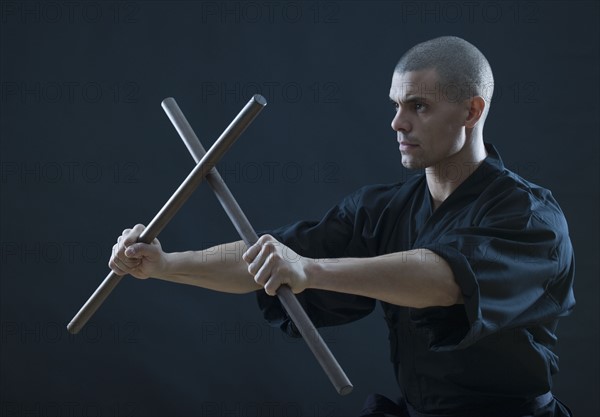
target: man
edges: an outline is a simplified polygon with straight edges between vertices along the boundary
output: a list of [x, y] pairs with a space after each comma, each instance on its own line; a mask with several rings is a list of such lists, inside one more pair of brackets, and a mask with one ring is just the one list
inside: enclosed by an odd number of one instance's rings
[[[494, 146], [483, 142], [483, 126], [489, 110], [494, 80], [488, 61], [475, 46], [457, 37], [441, 37], [416, 45], [400, 59], [393, 74], [390, 96], [396, 110], [391, 127], [396, 131], [403, 165], [411, 169], [425, 168], [425, 172], [402, 183], [364, 187], [344, 199], [317, 222], [301, 222], [271, 231], [248, 249], [239, 241], [200, 252], [164, 253], [157, 239], [150, 245], [135, 242], [144, 226], [125, 230], [115, 246], [109, 265], [115, 272], [142, 278], [153, 277], [234, 293], [257, 291], [259, 305], [268, 321], [295, 336], [299, 333], [273, 296], [280, 285], [288, 284], [297, 295], [316, 326], [338, 325], [360, 318], [372, 312], [376, 299], [381, 302], [390, 332], [391, 357], [402, 394], [398, 404], [376, 394], [368, 398], [362, 416], [545, 416], [568, 416], [571, 412], [550, 393], [552, 375], [557, 372], [557, 357], [551, 350], [556, 341], [555, 331], [558, 317], [568, 314], [575, 304], [572, 290], [574, 271], [573, 253], [564, 216], [550, 192], [517, 176], [505, 168]], [[241, 257], [221, 256], [236, 249]]]

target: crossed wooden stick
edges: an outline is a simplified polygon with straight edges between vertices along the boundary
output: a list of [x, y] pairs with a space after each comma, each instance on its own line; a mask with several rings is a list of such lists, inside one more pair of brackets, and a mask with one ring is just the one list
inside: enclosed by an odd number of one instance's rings
[[[158, 235], [204, 179], [208, 182], [242, 239], [248, 247], [256, 243], [258, 237], [245, 215], [215, 167], [217, 163], [229, 148], [245, 130], [267, 103], [264, 97], [258, 94], [253, 96], [246, 105], [207, 152], [205, 150], [174, 99], [170, 98], [163, 100], [162, 107], [181, 137], [197, 164], [172, 196], [139, 236], [138, 242], [151, 243]], [[353, 386], [291, 290], [288, 285], [281, 285], [277, 291], [277, 296], [340, 396], [352, 392]], [[123, 277], [111, 271], [67, 326], [69, 332], [78, 333], [101, 305]]]

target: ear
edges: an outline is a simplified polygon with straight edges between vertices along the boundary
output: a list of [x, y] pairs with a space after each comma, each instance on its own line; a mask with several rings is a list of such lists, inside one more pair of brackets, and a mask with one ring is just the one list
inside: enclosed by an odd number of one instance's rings
[[479, 96], [475, 96], [467, 100], [468, 112], [467, 118], [465, 120], [465, 128], [474, 128], [481, 118], [487, 105], [487, 104], [483, 97]]

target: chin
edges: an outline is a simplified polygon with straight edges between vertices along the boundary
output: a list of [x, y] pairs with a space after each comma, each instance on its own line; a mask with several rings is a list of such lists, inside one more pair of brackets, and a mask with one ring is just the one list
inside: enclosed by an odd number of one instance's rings
[[413, 160], [415, 159], [405, 158], [403, 156], [402, 160], [402, 164], [405, 168], [410, 169], [420, 169], [424, 168], [424, 166], [423, 161]]

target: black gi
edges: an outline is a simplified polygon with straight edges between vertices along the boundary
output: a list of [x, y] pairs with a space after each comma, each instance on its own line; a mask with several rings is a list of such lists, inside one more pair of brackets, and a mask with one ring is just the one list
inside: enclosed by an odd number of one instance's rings
[[[568, 314], [575, 304], [573, 293], [574, 256], [564, 215], [549, 191], [523, 179], [505, 168], [495, 148], [487, 143], [488, 157], [434, 212], [424, 173], [401, 183], [363, 187], [332, 208], [321, 221], [297, 223], [268, 232], [302, 256], [314, 258], [367, 257], [425, 248], [444, 258], [451, 267], [464, 299], [464, 304], [448, 307], [408, 308], [381, 302], [389, 329], [391, 357], [402, 396], [399, 406], [376, 394], [368, 399], [363, 415], [396, 415], [503, 416], [569, 416], [567, 409], [550, 394], [552, 375], [558, 371], [558, 357], [552, 352], [558, 318]], [[298, 296], [316, 327], [343, 324], [364, 317], [374, 309], [375, 299], [321, 290], [306, 290]], [[258, 290], [259, 305], [268, 321], [294, 336], [300, 336], [276, 298]]]

